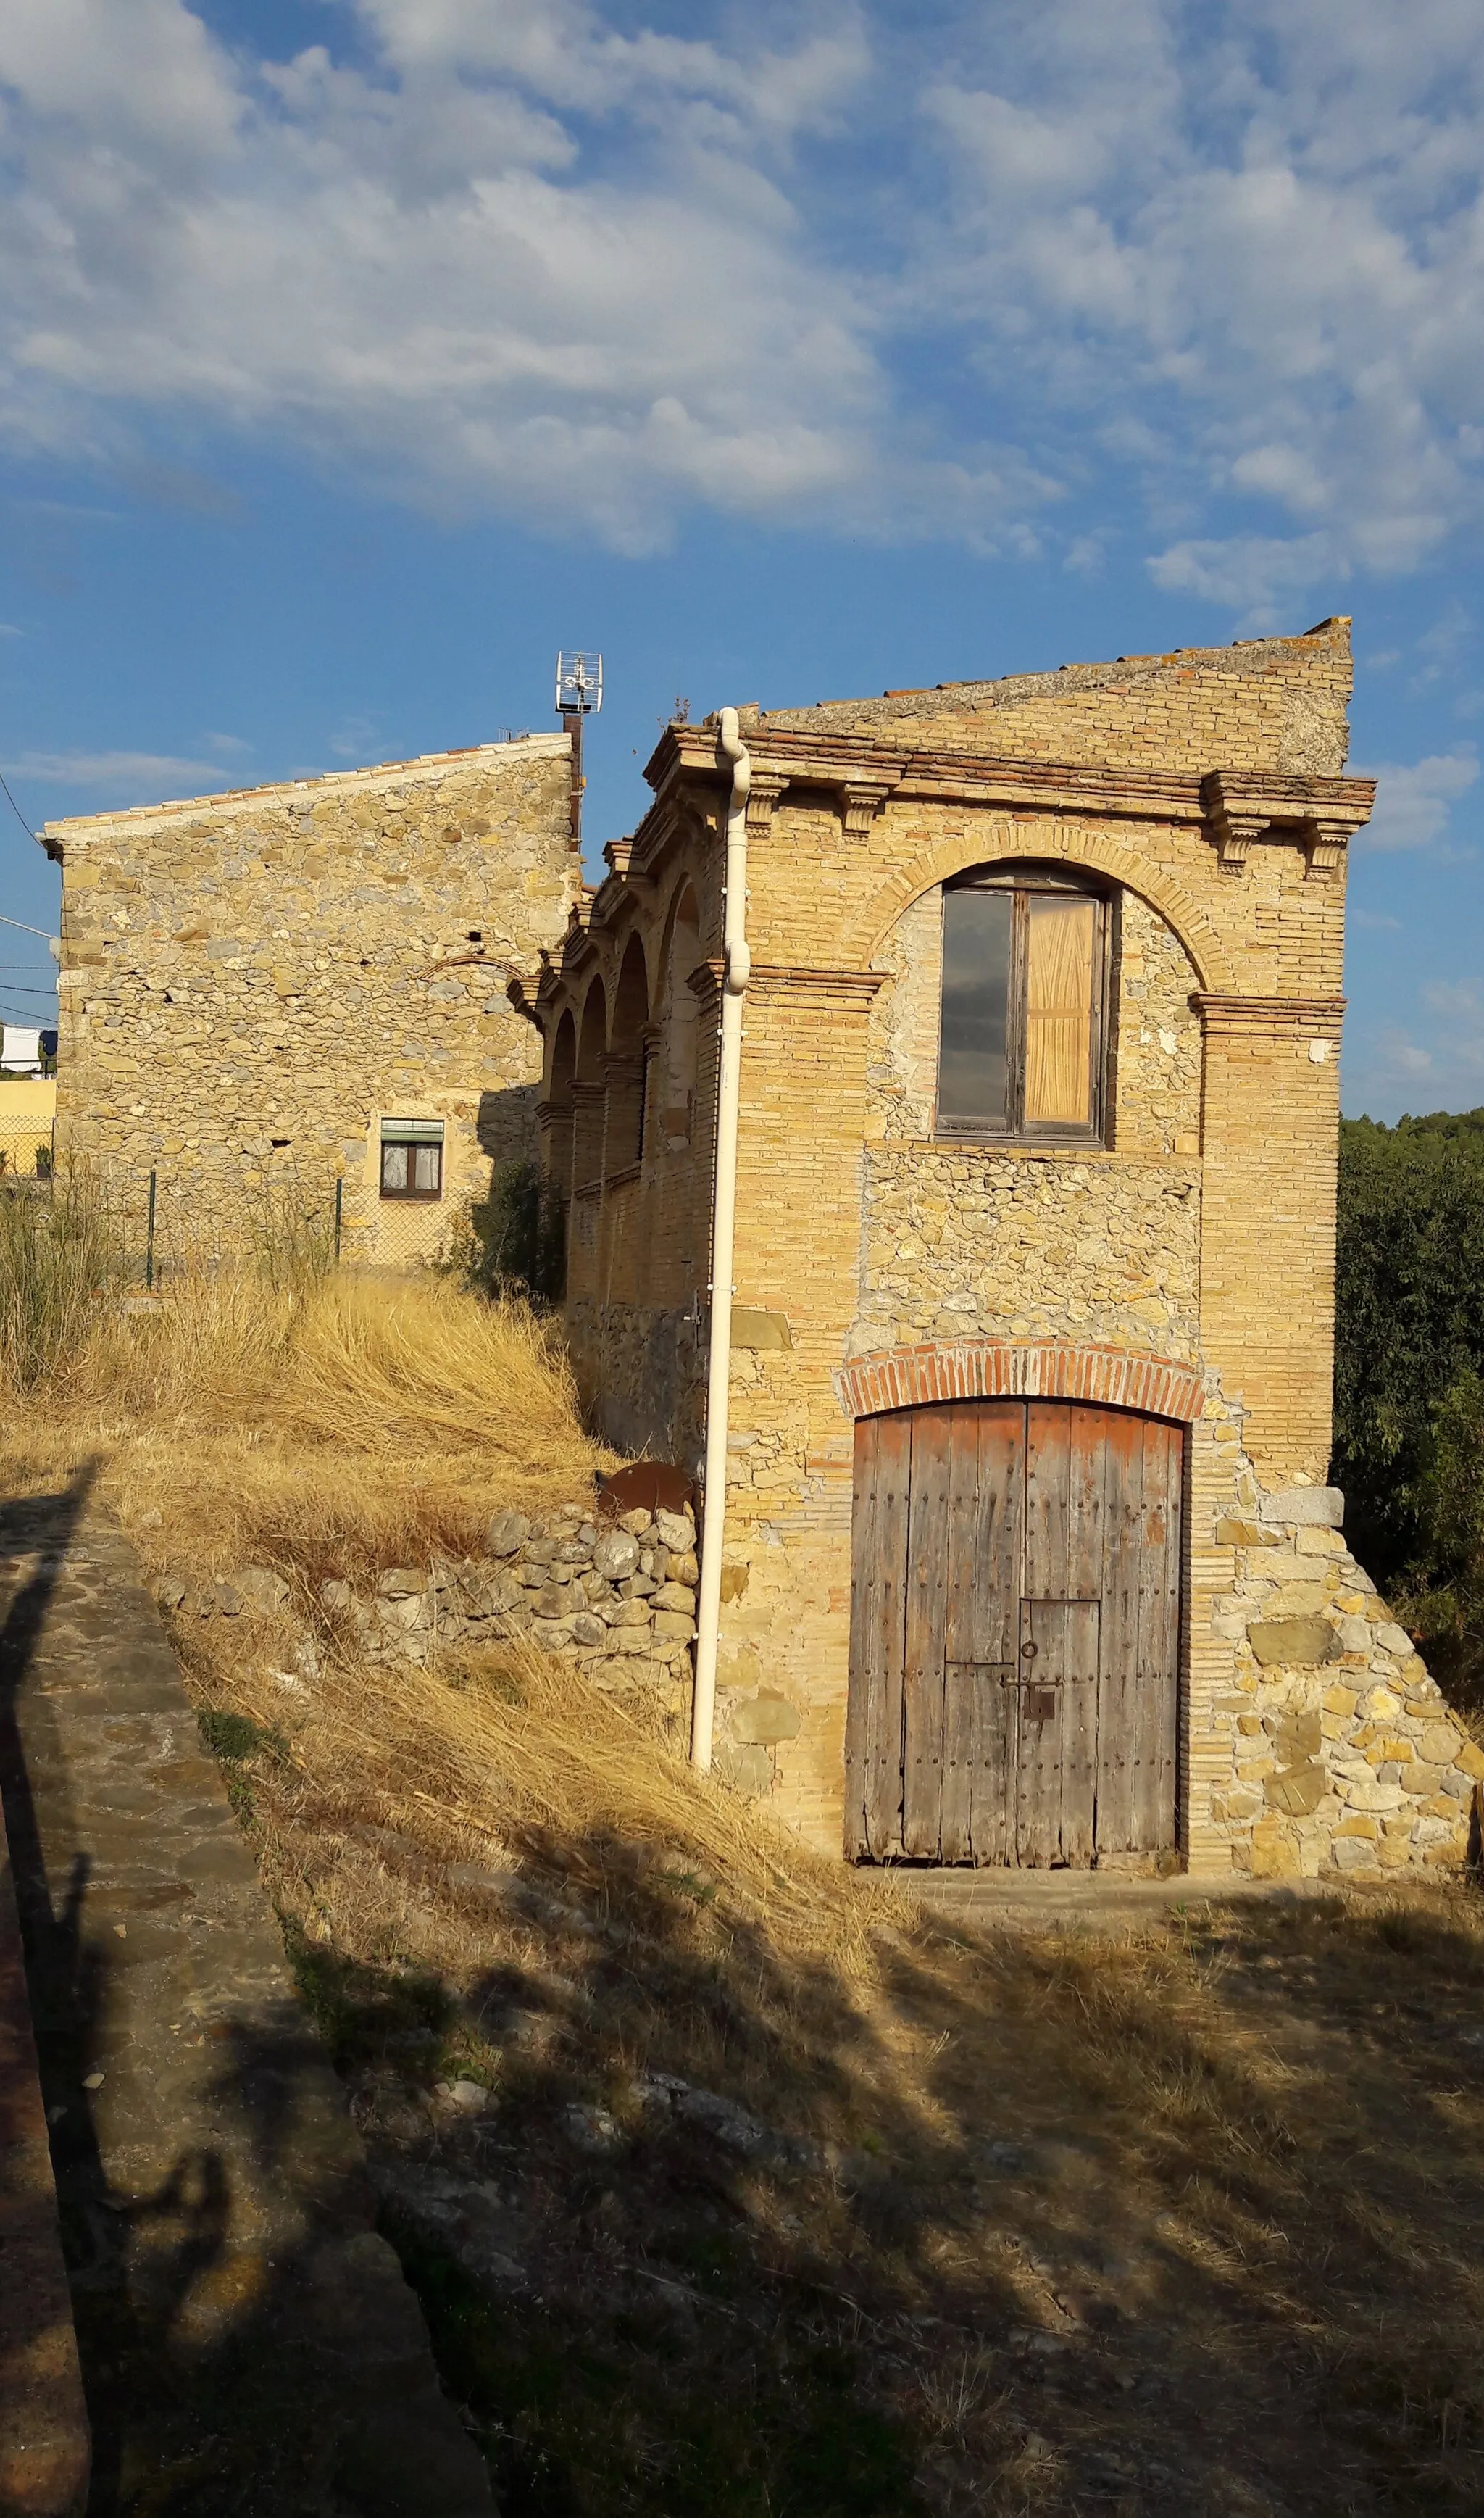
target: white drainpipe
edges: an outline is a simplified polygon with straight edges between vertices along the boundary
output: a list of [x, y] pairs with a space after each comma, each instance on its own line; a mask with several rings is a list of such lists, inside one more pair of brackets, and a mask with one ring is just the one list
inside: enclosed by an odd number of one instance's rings
[[732, 763], [732, 784], [727, 817], [724, 961], [714, 1184], [704, 1491], [691, 1753], [693, 1765], [703, 1771], [711, 1766], [725, 1503], [741, 1057], [743, 998], [751, 971], [746, 934], [746, 810], [750, 782], [750, 758], [741, 739], [737, 709], [728, 707], [720, 713], [719, 748]]

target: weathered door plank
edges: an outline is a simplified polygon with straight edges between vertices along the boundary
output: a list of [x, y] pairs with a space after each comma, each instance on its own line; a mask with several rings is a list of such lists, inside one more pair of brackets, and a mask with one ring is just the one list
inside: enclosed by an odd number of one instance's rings
[[950, 1472], [953, 1407], [937, 1406], [914, 1411], [912, 1422], [904, 1687], [904, 1734], [903, 1846], [910, 1857], [932, 1860], [940, 1858], [945, 1720], [946, 1634], [950, 1546]]
[[1110, 1411], [1103, 1435], [1105, 1489], [1097, 1811], [1097, 1847], [1102, 1854], [1130, 1850], [1136, 1845], [1135, 1788], [1139, 1719], [1139, 1554], [1143, 1534], [1143, 1419]]
[[991, 1500], [981, 1493], [979, 1416], [971, 1405], [950, 1411], [947, 1527], [947, 1593], [945, 1605], [945, 1648], [944, 1734], [940, 1847], [944, 1863], [963, 1862], [970, 1854], [970, 1813], [975, 1738], [975, 1671], [976, 1607], [983, 1585], [983, 1522]]
[[1147, 1418], [1142, 1422], [1143, 1452], [1142, 1507], [1137, 1559], [1138, 1600], [1138, 1680], [1133, 1800], [1134, 1840], [1137, 1850], [1152, 1852], [1172, 1846], [1175, 1840], [1175, 1784], [1174, 1761], [1178, 1646], [1181, 1442], [1176, 1428]]
[[[1045, 1867], [1057, 1858], [1060, 1849], [1063, 1751], [1061, 1690], [1039, 1685], [1040, 1655], [1060, 1649], [1049, 1627], [1041, 1637], [1032, 1632], [1022, 1613], [1019, 1648], [1022, 1670], [1019, 1712], [1020, 1739], [1017, 1765], [1016, 1859], [1026, 1867]], [[1064, 1407], [1033, 1403], [1028, 1408], [1023, 1599], [1059, 1600], [1065, 1596], [1071, 1468], [1069, 1412]]]
[[880, 1417], [863, 1417], [855, 1425], [852, 1504], [852, 1579], [849, 1670], [844, 1760], [845, 1781], [844, 1848], [847, 1860], [866, 1858], [871, 1850], [870, 1807], [873, 1791], [874, 1734], [882, 1678], [877, 1642], [879, 1630], [878, 1585], [880, 1558], [877, 1541], [876, 1489]]
[[[966, 1403], [954, 1410], [953, 1554], [947, 1637], [950, 1745], [966, 1739], [967, 1796], [945, 1794], [944, 1857], [997, 1864], [1013, 1859], [1012, 1803], [1017, 1711], [1015, 1624], [1023, 1541], [1025, 1405], [1017, 1400]], [[969, 1491], [969, 1458], [973, 1458], [974, 1506], [972, 1516], [957, 1513], [956, 1498]]]
[[1080, 1604], [1065, 1625], [1062, 1727], [1063, 1758], [1061, 1853], [1066, 1863], [1087, 1868], [1094, 1859], [1099, 1702], [1099, 1613], [1105, 1575], [1106, 1413], [1093, 1408], [1069, 1408], [1069, 1464], [1067, 1548], [1064, 1588], [1069, 1603]]
[[877, 1428], [874, 1464], [873, 1553], [866, 1690], [869, 1707], [869, 1768], [866, 1799], [869, 1849], [874, 1860], [888, 1858], [902, 1851], [903, 1736], [903, 1691], [912, 1431], [912, 1415], [904, 1411], [874, 1419]]

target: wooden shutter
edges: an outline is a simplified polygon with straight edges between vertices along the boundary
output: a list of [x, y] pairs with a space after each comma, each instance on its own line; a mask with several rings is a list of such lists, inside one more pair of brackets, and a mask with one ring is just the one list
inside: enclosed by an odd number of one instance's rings
[[1024, 1124], [1089, 1124], [1091, 1119], [1092, 1045], [1098, 904], [1090, 898], [1034, 894], [1028, 898]]

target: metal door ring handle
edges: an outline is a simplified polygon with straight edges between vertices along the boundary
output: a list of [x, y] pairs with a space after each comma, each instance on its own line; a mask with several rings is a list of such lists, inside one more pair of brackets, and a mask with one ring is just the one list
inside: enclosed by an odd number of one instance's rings
[[1033, 1641], [1027, 1641], [1020, 1646], [1020, 1657], [1027, 1659], [1034, 1659], [1038, 1653], [1038, 1645]]

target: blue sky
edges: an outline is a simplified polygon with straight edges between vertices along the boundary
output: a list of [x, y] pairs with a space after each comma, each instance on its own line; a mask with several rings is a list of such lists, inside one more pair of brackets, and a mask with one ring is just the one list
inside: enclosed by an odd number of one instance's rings
[[[1378, 821], [1353, 859], [1344, 1105], [1376, 1113], [1484, 1104], [1484, 664], [1477, 594], [1484, 490], [1484, 22], [1472, 0], [1027, 0], [1027, 5], [741, 8], [509, 0], [10, 0], [0, 16], [0, 762], [25, 821], [419, 752], [547, 722], [556, 646], [602, 645], [609, 698], [590, 744], [589, 835], [595, 846], [638, 819], [641, 762], [673, 701], [784, 703], [1301, 628], [1335, 610], [1356, 618], [1353, 765], [1381, 774]], [[5, 914], [50, 928], [57, 879], [0, 800]], [[0, 1012], [47, 1015], [45, 946], [0, 928]]]

